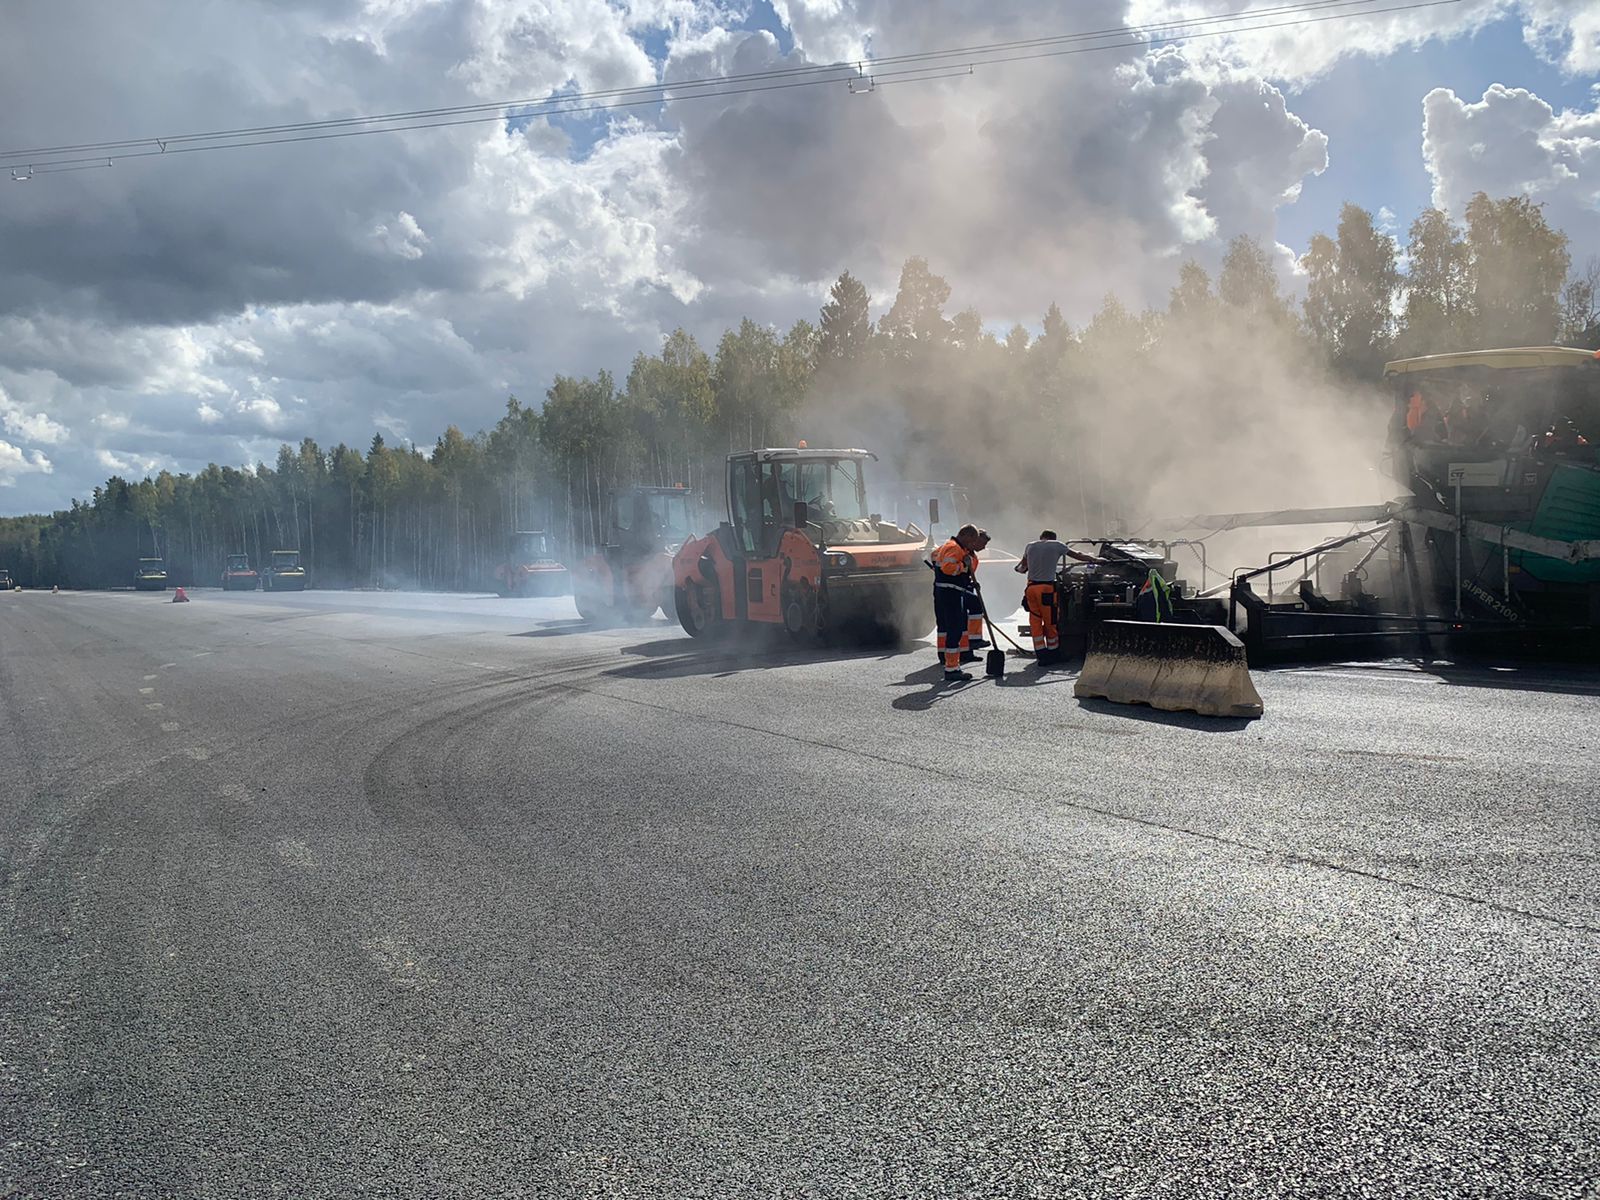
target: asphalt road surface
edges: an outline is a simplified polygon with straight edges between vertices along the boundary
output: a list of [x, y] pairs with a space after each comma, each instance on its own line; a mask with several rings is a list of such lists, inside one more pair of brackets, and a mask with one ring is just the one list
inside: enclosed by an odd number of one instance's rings
[[670, 626], [589, 632], [565, 601], [345, 593], [270, 596], [203, 592], [188, 606], [144, 594], [0, 594], [0, 1197], [1594, 1196], [1600, 1169], [1600, 894], [1595, 867], [1600, 678], [1577, 670], [1344, 666], [1256, 673], [1268, 716], [1247, 725], [1075, 702], [1066, 672], [941, 689], [931, 649], [840, 657], [768, 649], [706, 653]]

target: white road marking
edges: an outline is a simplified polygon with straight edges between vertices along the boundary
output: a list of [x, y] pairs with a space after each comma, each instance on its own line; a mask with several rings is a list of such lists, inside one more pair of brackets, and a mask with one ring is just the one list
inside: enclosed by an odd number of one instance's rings
[[273, 848], [280, 858], [291, 865], [306, 868], [317, 866], [316, 861], [307, 845], [299, 839], [291, 838], [280, 838], [274, 843]]
[[165, 721], [161, 723], [161, 729], [166, 732], [176, 732], [181, 728], [180, 723], [172, 721]]
[[157, 690], [153, 687], [142, 687], [138, 689], [140, 693], [146, 695], [153, 694]]
[[178, 665], [174, 662], [162, 663], [160, 669], [163, 670], [169, 669]]
[[143, 680], [155, 680], [159, 678], [158, 674], [152, 673], [143, 676]]
[[152, 710], [159, 710], [164, 708], [164, 704], [160, 702], [152, 702], [145, 705], [146, 708]]

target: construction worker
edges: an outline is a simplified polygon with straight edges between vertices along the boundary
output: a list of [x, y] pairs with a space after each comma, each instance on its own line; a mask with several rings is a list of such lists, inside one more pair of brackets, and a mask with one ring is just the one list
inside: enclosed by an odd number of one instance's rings
[[1419, 387], [1409, 398], [1406, 419], [1406, 426], [1413, 440], [1428, 442], [1445, 442], [1448, 436], [1445, 418], [1436, 405], [1433, 398]]
[[962, 662], [976, 659], [970, 650], [970, 615], [976, 600], [976, 550], [980, 537], [978, 528], [969, 524], [963, 526], [933, 554], [929, 564], [934, 570], [934, 605], [937, 628], [937, 646], [946, 682], [963, 682], [973, 677], [961, 669]]
[[1014, 569], [1028, 578], [1023, 599], [1029, 615], [1030, 633], [1037, 663], [1041, 666], [1049, 665], [1059, 657], [1060, 639], [1056, 609], [1056, 581], [1058, 564], [1066, 557], [1089, 563], [1097, 561], [1092, 557], [1073, 550], [1059, 539], [1054, 529], [1041, 530], [1039, 539], [1027, 545]]
[[986, 610], [977, 578], [980, 554], [991, 542], [991, 536], [987, 530], [980, 528], [977, 533], [977, 537], [969, 556], [969, 566], [974, 586], [969, 602], [966, 634], [961, 643], [962, 662], [976, 662], [978, 658], [976, 651], [987, 647], [989, 643], [983, 636]]

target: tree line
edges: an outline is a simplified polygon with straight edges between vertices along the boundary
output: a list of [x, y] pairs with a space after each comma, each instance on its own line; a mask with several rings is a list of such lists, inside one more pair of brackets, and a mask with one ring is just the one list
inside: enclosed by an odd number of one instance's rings
[[1359, 206], [1345, 204], [1334, 234], [1316, 234], [1300, 262], [1307, 282], [1299, 304], [1282, 294], [1269, 252], [1245, 236], [1231, 242], [1215, 281], [1196, 261], [1183, 262], [1164, 308], [1134, 312], [1111, 294], [1083, 329], [1073, 329], [1052, 303], [1035, 334], [1018, 324], [1000, 336], [974, 308], [947, 314], [951, 288], [922, 257], [906, 261], [892, 305], [874, 322], [867, 288], [846, 270], [833, 285], [816, 321], [799, 320], [784, 333], [746, 319], [708, 350], [680, 328], [653, 354], [639, 353], [625, 375], [557, 376], [537, 408], [512, 397], [495, 427], [469, 436], [451, 424], [430, 449], [392, 445], [376, 434], [365, 448], [282, 445], [275, 462], [129, 480], [115, 476], [64, 512], [0, 519], [0, 563], [26, 586], [125, 586], [140, 555], [164, 556], [175, 583], [214, 582], [226, 554], [242, 551], [262, 563], [273, 548], [300, 548], [321, 586], [488, 587], [514, 529], [545, 528], [572, 554], [602, 538], [607, 492], [636, 484], [690, 486], [718, 512], [723, 456], [738, 449], [795, 442], [862, 445], [881, 454], [880, 474], [964, 482], [982, 506], [1066, 513], [1083, 532], [1099, 531], [1134, 507], [1180, 496], [1188, 485], [1217, 489], [1342, 405], [1373, 403], [1383, 362], [1394, 357], [1496, 346], [1562, 343], [1600, 349], [1600, 265], [1593, 259], [1574, 271], [1567, 237], [1527, 198], [1476, 196], [1459, 224], [1432, 208], [1413, 221], [1403, 246]]

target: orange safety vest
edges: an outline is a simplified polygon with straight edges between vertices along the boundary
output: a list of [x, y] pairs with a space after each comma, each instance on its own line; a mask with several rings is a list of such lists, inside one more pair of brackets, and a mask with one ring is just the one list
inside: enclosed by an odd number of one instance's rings
[[969, 553], [952, 538], [934, 552], [932, 562], [936, 572], [935, 586], [954, 587], [964, 591], [971, 590], [972, 570]]

